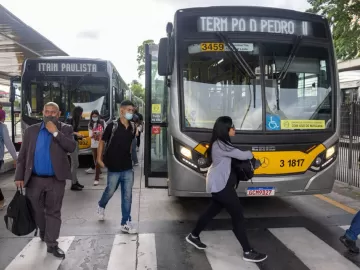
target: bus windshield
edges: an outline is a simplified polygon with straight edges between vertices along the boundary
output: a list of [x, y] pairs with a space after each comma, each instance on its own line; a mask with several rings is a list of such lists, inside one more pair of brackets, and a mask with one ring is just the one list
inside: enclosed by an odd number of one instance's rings
[[109, 117], [110, 113], [109, 90], [109, 79], [105, 77], [79, 76], [45, 76], [40, 77], [34, 77], [23, 82], [23, 106], [24, 114], [30, 117], [41, 119], [43, 107], [47, 102], [53, 101], [59, 105], [61, 113], [61, 117], [67, 118], [75, 106], [81, 106], [84, 111], [82, 117], [87, 120], [90, 119], [90, 114], [92, 110], [98, 110], [103, 117]]
[[[282, 80], [279, 76], [295, 44], [289, 43], [274, 43], [232, 42], [250, 68], [250, 71], [236, 60], [230, 49], [223, 43], [205, 42], [186, 42], [180, 58], [182, 62], [183, 99], [185, 111], [185, 121], [186, 127], [212, 129], [215, 121], [220, 115], [227, 115], [232, 117], [235, 127], [239, 130], [257, 131], [326, 129], [331, 127], [331, 120], [333, 113], [331, 102], [332, 89], [330, 76], [329, 53], [327, 48], [312, 46], [301, 43], [292, 62], [288, 67]], [[265, 93], [262, 94], [261, 87], [262, 76], [264, 76], [265, 86]], [[259, 66], [263, 57], [264, 67]], [[264, 119], [263, 107], [267, 108]], [[265, 74], [260, 74], [263, 69]]]

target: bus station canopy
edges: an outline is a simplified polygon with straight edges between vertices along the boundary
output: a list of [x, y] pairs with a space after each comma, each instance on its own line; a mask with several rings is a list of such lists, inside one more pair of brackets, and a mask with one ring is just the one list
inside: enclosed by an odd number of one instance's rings
[[338, 71], [340, 72], [345, 71], [349, 71], [360, 70], [360, 58], [357, 58], [355, 59], [343, 61], [339, 61], [338, 64]]
[[9, 85], [9, 77], [21, 75], [22, 64], [26, 58], [35, 58], [43, 56], [68, 56], [68, 54], [63, 51], [46, 38], [27, 25], [5, 8], [4, 6], [0, 5], [0, 85]]

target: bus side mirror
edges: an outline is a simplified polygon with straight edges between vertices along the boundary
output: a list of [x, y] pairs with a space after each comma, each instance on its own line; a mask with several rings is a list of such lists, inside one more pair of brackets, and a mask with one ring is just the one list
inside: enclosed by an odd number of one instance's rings
[[170, 66], [172, 66], [171, 59], [172, 58], [168, 56], [171, 55], [171, 51], [169, 47], [169, 38], [161, 38], [159, 43], [158, 58], [158, 74], [161, 76], [166, 76], [171, 75], [172, 71], [171, 72]]

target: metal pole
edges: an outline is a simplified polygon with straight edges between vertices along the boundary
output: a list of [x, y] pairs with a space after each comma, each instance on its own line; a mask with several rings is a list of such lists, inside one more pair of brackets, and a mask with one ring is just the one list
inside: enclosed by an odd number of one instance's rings
[[354, 115], [354, 102], [351, 102], [350, 105], [349, 122], [350, 120], [349, 141], [348, 160], [349, 184], [352, 185], [353, 185], [353, 181], [352, 164], [352, 159], [353, 141], [353, 133]]

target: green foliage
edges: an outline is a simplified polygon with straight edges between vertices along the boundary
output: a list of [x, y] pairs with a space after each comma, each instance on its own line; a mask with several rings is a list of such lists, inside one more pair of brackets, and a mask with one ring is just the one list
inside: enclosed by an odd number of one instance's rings
[[325, 16], [328, 20], [332, 29], [333, 38], [337, 57], [339, 59], [346, 60], [360, 57], [360, 0], [308, 0], [308, 2], [312, 7], [307, 11], [310, 12]]
[[141, 84], [141, 83], [136, 80], [133, 80], [131, 83], [130, 88], [133, 94], [134, 95], [142, 99], [143, 100], [145, 100], [145, 90]]
[[138, 50], [137, 59], [138, 65], [137, 72], [138, 70], [138, 75], [139, 79], [143, 74], [144, 76], [145, 70], [145, 45], [148, 44], [155, 44], [154, 41], [155, 40], [146, 40], [139, 46], [138, 45]]

